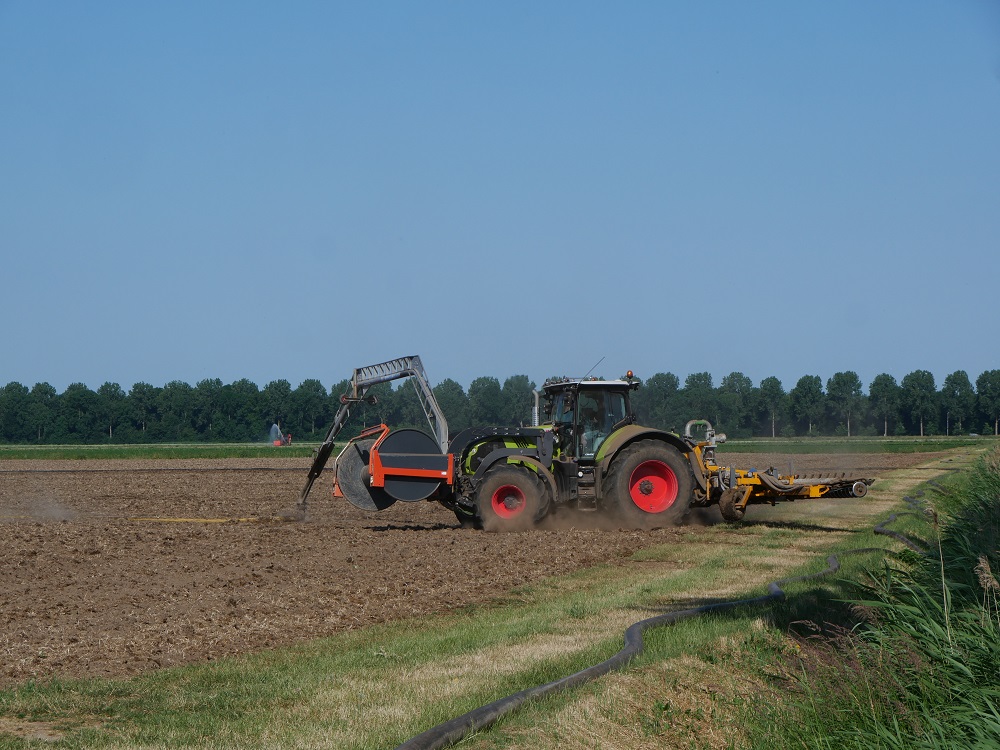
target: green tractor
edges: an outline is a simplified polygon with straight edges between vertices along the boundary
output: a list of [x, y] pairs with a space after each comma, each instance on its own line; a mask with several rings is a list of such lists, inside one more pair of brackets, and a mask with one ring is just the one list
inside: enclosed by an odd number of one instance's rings
[[[686, 514], [692, 498], [693, 478], [691, 468], [685, 456], [690, 448], [682, 439], [671, 433], [639, 425], [631, 406], [630, 393], [640, 386], [630, 371], [623, 380], [572, 379], [566, 378], [547, 381], [542, 388], [545, 420], [539, 428], [554, 435], [553, 459], [546, 468], [551, 476], [550, 492], [556, 508], [567, 507], [609, 515], [630, 526], [674, 525]], [[481, 497], [477, 505], [481, 518], [486, 516], [485, 502]]]

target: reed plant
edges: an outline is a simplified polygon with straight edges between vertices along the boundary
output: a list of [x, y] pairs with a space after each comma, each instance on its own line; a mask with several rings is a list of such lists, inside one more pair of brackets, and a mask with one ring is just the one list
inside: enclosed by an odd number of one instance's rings
[[851, 610], [862, 618], [859, 625], [826, 644], [825, 650], [816, 649], [800, 663], [803, 696], [790, 710], [758, 727], [756, 746], [836, 748], [1000, 748], [1000, 558], [1000, 450], [982, 458], [966, 479], [951, 491], [936, 492], [924, 511], [934, 540], [926, 557], [905, 556], [887, 563], [854, 586]]

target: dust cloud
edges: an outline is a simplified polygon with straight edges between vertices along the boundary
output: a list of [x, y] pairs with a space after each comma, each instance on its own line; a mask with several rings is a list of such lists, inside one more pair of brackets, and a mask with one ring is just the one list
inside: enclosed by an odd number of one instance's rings
[[7, 502], [0, 506], [0, 521], [9, 520], [44, 522], [54, 522], [73, 521], [79, 519], [80, 513], [64, 505], [52, 497], [44, 496], [25, 497], [21, 496]]

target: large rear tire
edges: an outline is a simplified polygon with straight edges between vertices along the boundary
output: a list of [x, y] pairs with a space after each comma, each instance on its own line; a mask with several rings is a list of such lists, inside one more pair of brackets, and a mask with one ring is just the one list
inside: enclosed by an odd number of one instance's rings
[[606, 503], [620, 520], [631, 527], [653, 528], [681, 524], [688, 511], [693, 493], [693, 478], [690, 467], [680, 452], [664, 442], [648, 439], [639, 441], [624, 449], [614, 460], [604, 484]]
[[544, 488], [537, 474], [529, 469], [519, 466], [504, 464], [488, 470], [476, 496], [476, 505], [483, 529], [490, 532], [523, 530], [531, 528], [547, 511], [548, 499]]

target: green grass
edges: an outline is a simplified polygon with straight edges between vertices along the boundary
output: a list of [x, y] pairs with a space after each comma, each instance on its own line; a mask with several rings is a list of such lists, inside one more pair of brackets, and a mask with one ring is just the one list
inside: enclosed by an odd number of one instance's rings
[[987, 448], [1000, 444], [1000, 439], [992, 436], [932, 436], [928, 437], [867, 437], [761, 438], [732, 440], [719, 446], [718, 452], [810, 454], [835, 453], [907, 453], [934, 452], [963, 447]]
[[752, 747], [785, 748], [992, 748], [1000, 746], [1000, 588], [996, 577], [1000, 566], [1000, 451], [985, 456], [970, 474], [933, 486], [934, 492], [925, 492], [924, 527], [931, 554], [925, 558], [912, 554], [871, 567], [869, 573], [847, 587], [849, 600], [865, 617], [854, 632], [821, 644], [803, 663], [800, 698], [765, 716], [748, 712], [746, 718], [754, 727]]
[[27, 459], [47, 460], [146, 459], [211, 459], [234, 458], [288, 458], [311, 457], [314, 444], [307, 444], [278, 447], [267, 444], [177, 443], [173, 444], [108, 445], [74, 445], [28, 446], [0, 445], [0, 460]]
[[[73, 460], [102, 459], [169, 459], [268, 458], [277, 457], [309, 458], [319, 442], [303, 442], [278, 448], [266, 443], [185, 443], [118, 445], [0, 445], [0, 461], [7, 459]], [[938, 436], [925, 438], [903, 437], [881, 438], [862, 437], [842, 438], [765, 438], [733, 440], [719, 446], [718, 452], [803, 454], [824, 453], [900, 453], [933, 452], [963, 447], [987, 448], [1000, 442], [995, 437], [949, 437]]]

